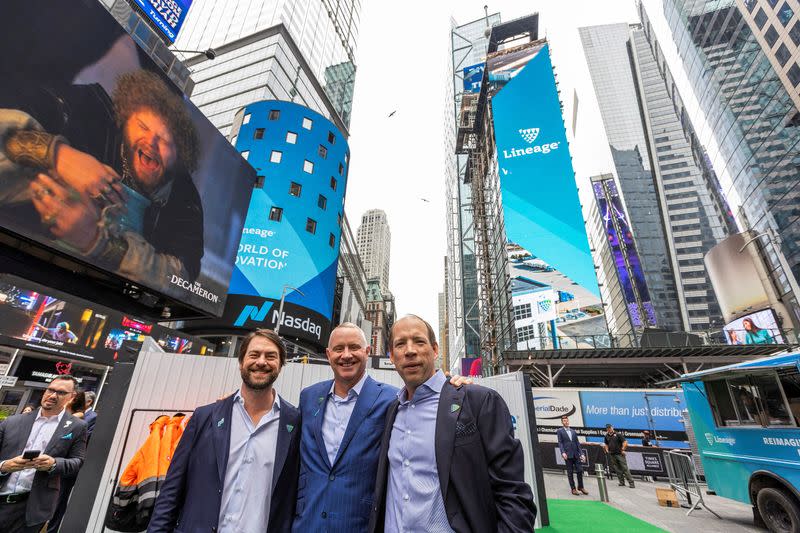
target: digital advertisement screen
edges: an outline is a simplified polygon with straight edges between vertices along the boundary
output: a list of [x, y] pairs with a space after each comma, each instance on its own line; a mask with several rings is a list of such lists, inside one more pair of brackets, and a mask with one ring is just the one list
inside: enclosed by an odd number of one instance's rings
[[191, 5], [193, 0], [135, 0], [135, 4], [148, 16], [168, 39], [171, 43], [175, 41]]
[[724, 327], [727, 343], [733, 345], [772, 344], [784, 344], [784, 340], [779, 326], [777, 322], [775, 314], [772, 309], [765, 309], [739, 318], [731, 322]]
[[600, 213], [603, 219], [607, 240], [614, 258], [619, 280], [634, 327], [657, 326], [655, 314], [634, 240], [615, 182], [611, 179], [593, 183], [593, 188]]
[[[203, 355], [212, 353], [209, 344], [193, 337], [98, 306], [87, 301], [69, 297], [48, 289], [33, 290], [30, 284], [10, 276], [1, 276], [0, 281], [0, 339], [5, 344], [25, 349], [31, 349], [64, 357], [109, 365], [114, 365], [116, 351], [121, 348], [124, 341], [143, 342], [146, 336], [152, 336], [167, 352]], [[167, 347], [172, 345], [159, 341], [169, 335], [186, 339], [177, 345], [183, 350], [170, 351]]]
[[463, 89], [465, 93], [480, 93], [481, 85], [485, 68], [485, 63], [482, 63], [470, 66], [463, 69]]
[[539, 42], [491, 54], [487, 62], [496, 143], [505, 226], [508, 239], [524, 248], [599, 298], [599, 291], [585, 228], [548, 48]]
[[[262, 327], [273, 328], [280, 322], [280, 334], [306, 339], [321, 346], [326, 344], [332, 317], [349, 155], [348, 141], [330, 120], [305, 106], [285, 101], [262, 101], [248, 106], [242, 111], [240, 128], [233, 133], [237, 149], [248, 154], [248, 161], [264, 175], [263, 186], [254, 190], [235, 260], [235, 269], [231, 280], [229, 300], [223, 319], [227, 326], [243, 328]], [[280, 314], [281, 295], [285, 295], [282, 318]]]
[[[0, 228], [208, 314], [219, 316], [222, 312], [256, 172], [201, 113], [162, 73], [99, 2], [63, 0], [45, 6], [35, 1], [11, 8], [15, 15], [0, 18], [0, 44], [11, 46], [37, 39], [29, 52], [0, 54], [0, 137]], [[35, 8], [47, 10], [47, 17], [31, 11]]]
[[461, 357], [461, 375], [467, 377], [478, 377], [482, 376], [482, 362], [481, 358], [477, 358]]

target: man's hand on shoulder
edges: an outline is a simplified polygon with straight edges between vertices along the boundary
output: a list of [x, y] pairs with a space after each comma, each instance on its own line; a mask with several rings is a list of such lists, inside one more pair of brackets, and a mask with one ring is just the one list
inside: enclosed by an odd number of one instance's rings
[[469, 385], [474, 383], [474, 380], [472, 378], [461, 376], [455, 375], [450, 377], [450, 382], [453, 386], [457, 387], [461, 387], [463, 385]]

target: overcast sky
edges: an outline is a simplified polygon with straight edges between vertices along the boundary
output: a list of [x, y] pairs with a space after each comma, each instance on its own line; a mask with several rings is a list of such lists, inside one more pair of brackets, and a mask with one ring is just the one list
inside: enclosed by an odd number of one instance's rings
[[[362, 14], [357, 54], [357, 71], [350, 140], [352, 158], [346, 202], [346, 212], [354, 233], [360, 223], [360, 217], [367, 209], [380, 208], [387, 212], [392, 235], [390, 278], [389, 286], [396, 298], [398, 315], [416, 313], [436, 326], [438, 319], [437, 294], [444, 289], [443, 259], [446, 252], [444, 131], [445, 99], [450, 17], [463, 24], [484, 16], [484, 1], [464, 0], [440, 0], [393, 2], [366, 0]], [[489, 3], [489, 13], [499, 12], [504, 22], [537, 11], [540, 15], [540, 36], [548, 36], [560, 85], [562, 99], [570, 114], [573, 87], [579, 92], [579, 120], [587, 121], [581, 126], [598, 133], [594, 145], [571, 147], [578, 179], [612, 169], [577, 30], [583, 26], [623, 22], [639, 22], [634, 1], [559, 0], [517, 1], [506, 0]], [[645, 0], [652, 18], [660, 15], [660, 0]]]

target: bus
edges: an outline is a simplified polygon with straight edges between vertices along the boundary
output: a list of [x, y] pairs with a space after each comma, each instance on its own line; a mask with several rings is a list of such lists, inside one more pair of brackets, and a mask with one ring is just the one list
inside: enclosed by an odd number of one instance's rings
[[800, 533], [800, 352], [760, 359], [688, 374], [680, 378], [689, 415], [696, 438], [709, 490], [721, 496], [752, 505], [755, 524], [779, 533]]

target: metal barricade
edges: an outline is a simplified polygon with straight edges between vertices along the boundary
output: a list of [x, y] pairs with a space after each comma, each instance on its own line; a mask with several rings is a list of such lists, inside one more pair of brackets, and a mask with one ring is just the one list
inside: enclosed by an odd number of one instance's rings
[[689, 509], [687, 516], [696, 509], [700, 508], [701, 505], [715, 516], [721, 519], [721, 517], [707, 506], [703, 499], [701, 486], [698, 480], [694, 464], [690, 456], [683, 453], [672, 451], [667, 451], [664, 455], [666, 468], [670, 486], [675, 492], [685, 499], [688, 505]]

